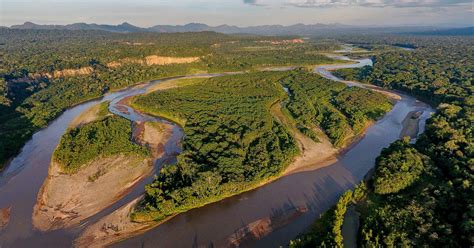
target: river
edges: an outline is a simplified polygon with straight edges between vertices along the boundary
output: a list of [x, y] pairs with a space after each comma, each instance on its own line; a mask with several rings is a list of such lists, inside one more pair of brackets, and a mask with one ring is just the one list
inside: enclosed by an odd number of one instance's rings
[[[419, 133], [423, 133], [425, 121], [433, 110], [427, 105], [401, 93], [401, 100], [397, 102], [392, 110], [368, 129], [364, 137], [338, 158], [337, 162], [329, 166], [317, 170], [297, 173], [282, 178], [255, 190], [186, 212], [143, 234], [116, 244], [115, 247], [206, 247], [213, 245], [217, 247], [225, 245], [229, 237], [242, 227], [257, 220], [298, 207], [305, 207], [309, 210], [285, 225], [260, 239], [248, 240], [241, 246], [252, 247], [274, 247], [283, 245], [303, 231], [324, 211], [334, 204], [342, 193], [357, 184], [374, 165], [374, 161], [382, 149], [398, 138], [402, 128], [402, 121], [410, 111], [422, 111]], [[155, 121], [165, 121], [157, 118], [137, 114], [132, 109], [128, 109], [129, 115], [116, 109], [120, 100], [131, 95], [143, 94], [150, 85], [162, 82], [158, 80], [118, 92], [108, 94], [102, 99], [81, 104], [66, 111], [46, 128], [34, 134], [33, 138], [25, 144], [21, 152], [0, 175], [0, 208], [12, 206], [10, 223], [0, 234], [0, 247], [69, 247], [76, 236], [89, 224], [108, 214], [143, 193], [143, 186], [152, 180], [152, 177], [142, 181], [128, 194], [115, 204], [87, 220], [78, 227], [43, 233], [33, 229], [31, 222], [32, 211], [39, 190], [46, 176], [52, 153], [71, 121], [78, 115], [91, 106], [101, 101], [111, 101], [110, 108], [112, 112], [133, 120], [145, 119]], [[178, 141], [182, 138], [182, 131], [175, 125], [172, 137], [166, 144], [166, 155], [155, 164], [157, 169], [164, 160], [174, 159], [179, 149]], [[331, 74], [330, 70], [335, 69], [371, 65], [370, 58], [353, 64], [323, 66], [315, 68], [315, 72], [327, 78], [338, 81], [343, 81]], [[350, 86], [364, 86], [353, 81]], [[350, 60], [348, 57], [338, 56], [339, 59]], [[222, 74], [212, 74], [217, 77]]]

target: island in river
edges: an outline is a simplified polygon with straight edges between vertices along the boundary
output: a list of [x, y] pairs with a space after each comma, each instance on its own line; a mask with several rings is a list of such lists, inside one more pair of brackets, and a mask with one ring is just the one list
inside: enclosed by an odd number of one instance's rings
[[153, 170], [152, 161], [163, 154], [163, 144], [169, 137], [171, 130], [171, 125], [160, 123], [137, 123], [133, 131], [129, 121], [119, 117], [110, 116], [106, 108], [102, 111], [97, 111], [104, 106], [108, 106], [108, 101], [94, 106], [84, 112], [86, 114], [75, 119], [72, 123], [80, 123], [80, 125], [73, 125], [63, 137], [54, 155], [45, 181], [38, 195], [38, 199], [34, 209], [32, 220], [34, 227], [40, 230], [45, 231], [67, 228], [78, 224], [82, 221], [106, 208], [121, 198], [142, 179], [150, 175]]

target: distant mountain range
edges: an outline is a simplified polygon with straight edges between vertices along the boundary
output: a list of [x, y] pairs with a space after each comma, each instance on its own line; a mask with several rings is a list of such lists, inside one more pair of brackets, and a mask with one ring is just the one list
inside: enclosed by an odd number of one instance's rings
[[30, 22], [25, 22], [24, 24], [11, 26], [10, 28], [15, 29], [24, 29], [47, 30], [99, 30], [104, 31], [124, 33], [135, 32], [143, 32], [148, 30], [135, 26], [125, 22], [121, 24], [117, 25], [94, 24], [78, 23], [63, 25], [41, 25]]
[[[158, 25], [147, 28], [143, 28], [132, 25], [126, 22], [118, 25], [93, 24], [81, 23], [77, 23], [65, 25], [41, 25], [30, 22], [25, 22], [24, 24], [11, 26], [12, 29], [39, 29], [50, 30], [54, 29], [59, 30], [97, 30], [122, 33], [141, 32], [154, 32], [163, 33], [186, 32], [194, 32], [211, 31], [228, 34], [235, 34], [239, 33], [246, 34], [271, 35], [316, 35], [347, 34], [387, 33], [425, 33], [436, 31], [450, 33], [449, 29], [437, 29], [433, 27], [369, 27], [355, 26], [340, 24], [297, 24], [288, 26], [278, 25], [268, 25], [244, 27], [240, 27], [228, 25], [212, 26], [199, 23], [191, 23], [184, 25]], [[469, 28], [472, 35], [472, 27]]]
[[468, 27], [464, 28], [460, 28], [442, 29], [437, 29], [428, 31], [418, 32], [414, 34], [427, 35], [450, 35], [454, 36], [463, 35], [470, 35], [470, 36], [474, 35], [474, 27]]

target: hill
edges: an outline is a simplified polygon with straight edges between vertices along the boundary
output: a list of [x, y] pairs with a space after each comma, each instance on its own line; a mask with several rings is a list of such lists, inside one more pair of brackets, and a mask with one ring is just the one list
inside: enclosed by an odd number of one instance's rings
[[312, 36], [316, 35], [321, 36], [328, 35], [351, 34], [393, 33], [407, 33], [426, 32], [434, 30], [434, 27], [378, 27], [356, 26], [340, 24], [296, 24], [287, 26], [279, 25], [266, 25], [242, 27], [228, 25], [210, 26], [206, 24], [198, 23], [191, 23], [183, 25], [157, 25], [147, 28], [143, 28], [132, 25], [126, 22], [118, 25], [93, 24], [79, 23], [64, 25], [41, 25], [30, 22], [25, 22], [24, 24], [11, 26], [12, 29], [27, 29], [82, 30], [97, 30], [121, 33], [144, 32], [170, 33], [183, 32], [194, 32], [211, 31], [228, 34], [245, 34], [268, 35], [305, 35]]

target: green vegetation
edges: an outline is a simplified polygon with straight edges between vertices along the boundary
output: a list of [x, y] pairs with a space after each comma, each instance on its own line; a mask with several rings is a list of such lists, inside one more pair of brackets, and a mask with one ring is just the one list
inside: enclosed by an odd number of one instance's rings
[[[234, 41], [222, 43], [212, 56], [208, 56], [203, 59], [208, 66], [210, 72], [231, 71], [238, 71], [255, 69], [270, 66], [300, 66], [320, 64], [325, 64], [337, 62], [321, 54], [322, 52], [335, 47], [321, 44], [316, 45], [312, 44], [284, 44], [276, 45], [260, 40], [258, 41], [242, 41], [236, 44]], [[255, 47], [259, 49], [248, 49]], [[273, 40], [273, 38], [268, 39]]]
[[384, 149], [377, 162], [369, 193], [363, 203], [356, 206], [361, 213], [361, 226], [359, 230], [359, 241], [361, 245], [369, 247], [376, 246], [392, 246], [414, 247], [446, 241], [439, 240], [435, 235], [439, 235], [440, 227], [444, 228], [442, 224], [437, 222], [440, 217], [434, 207], [434, 199], [430, 196], [436, 172], [428, 157], [420, 153], [409, 142], [409, 138], [392, 143], [389, 148]]
[[[276, 65], [303, 65], [323, 63], [333, 62], [319, 53], [333, 49], [336, 45], [326, 42], [308, 42], [301, 44], [288, 44], [280, 41], [295, 37], [281, 37], [232, 36], [210, 32], [167, 34], [145, 33], [121, 34], [96, 31], [26, 30], [0, 29], [0, 114], [0, 164], [4, 163], [17, 152], [36, 130], [45, 126], [67, 108], [101, 96], [107, 92], [145, 81], [167, 77], [197, 73], [247, 70]], [[113, 67], [110, 63], [131, 60], [141, 60], [151, 55], [178, 57], [201, 57], [199, 61], [185, 64], [151, 65], [136, 63], [123, 63]], [[68, 69], [82, 69], [86, 68], [85, 74], [80, 75], [54, 76], [55, 72]]]
[[183, 144], [183, 152], [179, 155], [177, 164], [165, 166], [153, 183], [146, 186], [146, 196], [141, 210], [134, 214], [134, 220], [160, 220], [166, 217], [249, 189], [263, 181], [279, 174], [298, 152], [295, 142], [285, 129], [271, 116], [269, 108], [287, 96], [278, 82], [288, 72], [261, 72], [255, 73], [211, 78], [199, 83], [177, 89], [156, 92], [135, 98], [132, 103], [133, 107], [145, 112], [169, 118], [183, 126], [185, 133]]
[[427, 209], [418, 202], [419, 199], [427, 200], [427, 196], [420, 184], [432, 180], [433, 168], [427, 156], [421, 154], [409, 143], [409, 139], [393, 142], [390, 147], [383, 150], [376, 163], [374, 179], [370, 181], [368, 189], [365, 181], [359, 184], [353, 192], [349, 190], [341, 197], [335, 206], [324, 213], [313, 225], [307, 233], [290, 242], [290, 247], [343, 247], [342, 225], [347, 208], [351, 204], [355, 204], [357, 211], [361, 213], [361, 226], [358, 231], [360, 247], [392, 247], [400, 246], [405, 247], [422, 245], [416, 241], [414, 233], [420, 232], [420, 228], [429, 228], [430, 222], [424, 222], [425, 214], [429, 215], [434, 213], [432, 209]]
[[290, 75], [282, 81], [284, 86], [287, 87], [290, 93], [290, 98], [286, 106], [292, 117], [297, 120], [297, 125], [301, 132], [312, 138], [317, 137], [313, 129], [320, 126], [331, 140], [335, 146], [343, 146], [349, 137], [359, 134], [370, 120], [375, 120], [391, 109], [391, 105], [387, 98], [381, 94], [368, 90], [355, 87], [348, 87], [344, 84], [325, 79], [317, 75], [307, 72], [301, 71]]
[[[392, 51], [375, 54], [374, 68], [352, 69], [339, 72], [343, 76], [351, 80], [355, 79], [389, 88], [401, 90], [438, 105], [437, 113], [427, 121], [425, 133], [412, 145], [406, 141], [397, 141], [384, 151], [377, 160], [376, 171], [369, 185], [370, 192], [363, 201], [357, 204], [357, 209], [361, 213], [358, 243], [362, 247], [470, 247], [474, 245], [473, 233], [474, 229], [474, 193], [473, 189], [474, 139], [473, 135], [474, 119], [473, 105], [474, 59], [474, 39], [470, 37], [418, 37], [400, 36], [396, 37], [350, 37], [345, 40], [362, 43], [369, 48], [374, 44], [409, 44], [417, 49], [413, 51]], [[307, 235], [320, 236], [323, 232]]]
[[68, 173], [75, 173], [83, 166], [97, 158], [110, 156], [119, 154], [126, 155], [137, 155], [145, 157], [148, 153], [147, 149], [133, 143], [130, 139], [132, 131], [130, 121], [120, 117], [113, 116], [104, 118], [77, 128], [70, 129], [63, 136], [57, 148], [54, 153], [54, 159], [61, 165], [63, 170]]
[[390, 148], [383, 150], [376, 162], [376, 167], [373, 185], [375, 194], [385, 194], [396, 193], [406, 188], [415, 182], [423, 172], [426, 166], [427, 157], [421, 154], [414, 148], [409, 145], [409, 138], [402, 141], [397, 141], [391, 144]]
[[104, 101], [99, 104], [99, 109], [97, 113], [97, 119], [101, 119], [105, 117], [110, 114], [109, 109], [109, 107], [110, 101]]

